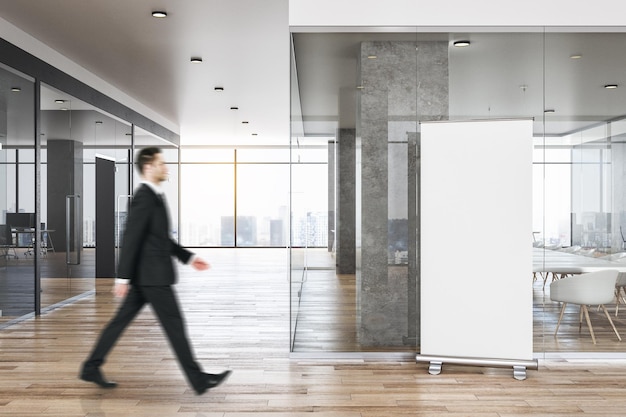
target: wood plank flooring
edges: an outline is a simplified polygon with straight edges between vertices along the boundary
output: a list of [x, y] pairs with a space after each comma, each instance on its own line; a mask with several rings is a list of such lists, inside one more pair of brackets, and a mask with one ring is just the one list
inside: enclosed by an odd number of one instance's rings
[[541, 360], [539, 370], [529, 370], [526, 381], [514, 380], [510, 369], [444, 365], [441, 375], [428, 375], [427, 365], [408, 360], [322, 359], [295, 359], [289, 357], [289, 317], [288, 254], [286, 250], [266, 249], [214, 250], [199, 251], [214, 264], [210, 271], [201, 274], [183, 266], [178, 291], [198, 361], [211, 373], [230, 368], [234, 373], [224, 385], [198, 396], [189, 388], [150, 309], [143, 311], [116, 346], [103, 369], [106, 375], [120, 384], [116, 389], [106, 390], [77, 379], [80, 363], [88, 354], [101, 328], [116, 310], [117, 302], [110, 293], [111, 280], [97, 280], [97, 294], [56, 309], [42, 316], [18, 323], [0, 332], [0, 416], [95, 417], [301, 417], [313, 415], [324, 417], [460, 416], [467, 417], [576, 416], [626, 416], [626, 360]]

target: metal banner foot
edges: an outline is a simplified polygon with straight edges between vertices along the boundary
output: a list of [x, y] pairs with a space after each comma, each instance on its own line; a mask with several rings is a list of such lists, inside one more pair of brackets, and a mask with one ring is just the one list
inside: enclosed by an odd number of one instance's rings
[[516, 380], [525, 380], [526, 378], [526, 367], [524, 366], [513, 366], [513, 375]]
[[442, 363], [443, 362], [431, 361], [429, 367], [429, 374], [433, 375], [437, 375], [441, 373]]
[[513, 375], [516, 380], [525, 380], [527, 376], [526, 369], [538, 369], [538, 364], [537, 360], [522, 360], [500, 359], [482, 358], [460, 357], [439, 356], [431, 355], [416, 354], [416, 362], [429, 362], [429, 368], [428, 370], [431, 375], [437, 375], [441, 373], [443, 362], [454, 364], [459, 364], [481, 366], [504, 367], [513, 367]]

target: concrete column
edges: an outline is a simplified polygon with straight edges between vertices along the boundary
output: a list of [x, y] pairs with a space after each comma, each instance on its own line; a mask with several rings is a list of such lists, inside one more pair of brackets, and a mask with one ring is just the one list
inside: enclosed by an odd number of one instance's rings
[[356, 256], [355, 251], [356, 239], [355, 232], [356, 228], [355, 207], [355, 203], [356, 197], [355, 193], [356, 157], [356, 132], [354, 128], [343, 128], [338, 130], [337, 138], [338, 142], [338, 165], [337, 174], [338, 178], [337, 207], [336, 242], [337, 242], [336, 255], [336, 265], [338, 274], [354, 274], [356, 271]]
[[[360, 257], [357, 261], [357, 281], [361, 311], [359, 335], [362, 346], [400, 346], [414, 342], [418, 332], [417, 253], [417, 180], [416, 153], [408, 152], [408, 166], [397, 167], [389, 164], [389, 143], [404, 144], [410, 149], [411, 136], [415, 140], [419, 121], [445, 119], [448, 114], [448, 81], [447, 42], [383, 42], [362, 42], [360, 74], [362, 86], [360, 104], [359, 134], [361, 142], [361, 172], [356, 184], [361, 196], [361, 220], [356, 234], [360, 237]], [[405, 213], [409, 240], [415, 240], [406, 246], [416, 254], [409, 255], [409, 265], [389, 265], [389, 247], [390, 209], [395, 213]], [[398, 178], [397, 169], [402, 169], [408, 177], [402, 186], [409, 190], [406, 199], [389, 198], [390, 178]], [[412, 199], [405, 207], [388, 207], [398, 201], [406, 201]], [[402, 224], [403, 219], [398, 219], [394, 213], [394, 224]], [[396, 183], [393, 190], [402, 189]]]

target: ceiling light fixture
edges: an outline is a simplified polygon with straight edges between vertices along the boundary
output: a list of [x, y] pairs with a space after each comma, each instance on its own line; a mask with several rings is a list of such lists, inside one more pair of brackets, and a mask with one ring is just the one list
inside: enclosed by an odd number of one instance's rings
[[618, 87], [618, 85], [616, 84], [608, 84], [604, 85], [604, 88], [607, 89], [617, 89]]
[[152, 12], [152, 16], [156, 18], [163, 18], [167, 17], [167, 12], [159, 10]]
[[60, 104], [62, 104], [66, 102], [66, 100], [61, 99], [57, 99], [56, 98], [55, 103]]
[[544, 113], [548, 114], [546, 113], [555, 113], [555, 110], [553, 109], [545, 109], [544, 112]]
[[237, 110], [240, 109], [236, 106], [231, 106], [230, 109], [233, 110]]
[[252, 136], [258, 136], [258, 134], [256, 133], [252, 133]]
[[452, 44], [456, 47], [465, 47], [470, 46], [470, 41], [468, 40], [458, 40], [460, 41], [456, 41]]
[[11, 87], [11, 91], [14, 92], [19, 92], [21, 91], [21, 87], [20, 87], [14, 86], [16, 87]]
[[368, 55], [367, 58], [370, 59], [377, 59], [377, 56], [375, 55]]
[[190, 59], [191, 63], [202, 63], [203, 61], [201, 57], [193, 57]]
[[225, 88], [221, 87], [217, 86], [219, 87], [214, 87], [214, 90], [217, 91], [224, 91], [224, 89]]
[[578, 59], [582, 58], [582, 54], [573, 54], [569, 56], [571, 57], [569, 58], [574, 59]]
[[100, 121], [95, 121], [95, 124], [101, 124], [104, 122]]
[[242, 121], [242, 124], [249, 124], [249, 122], [247, 121]]

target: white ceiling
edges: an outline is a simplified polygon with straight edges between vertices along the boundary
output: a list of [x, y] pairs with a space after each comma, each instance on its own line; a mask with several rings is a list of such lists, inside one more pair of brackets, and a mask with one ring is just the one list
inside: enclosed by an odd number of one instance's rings
[[[290, 83], [288, 0], [45, 0], [0, 0], [0, 17], [57, 51], [152, 110], [181, 134], [181, 144], [252, 145], [285, 145], [289, 143]], [[431, 33], [386, 34], [381, 32], [296, 35], [295, 45], [298, 73], [299, 100], [304, 119], [305, 134], [314, 136], [333, 135], [338, 124], [339, 90], [356, 87], [358, 45], [362, 40], [391, 39], [452, 40], [464, 36], [472, 40], [471, 48], [450, 49], [450, 116], [460, 118], [513, 117], [534, 117], [537, 128], [550, 135], [563, 135], [596, 122], [626, 115], [626, 33], [600, 33], [589, 27], [584, 34], [568, 33], [567, 28], [552, 30], [544, 35], [540, 29], [527, 37], [512, 33], [497, 34], [477, 29], [456, 34], [449, 29]], [[169, 12], [166, 19], [154, 19], [150, 12], [159, 9]], [[601, 87], [607, 83], [619, 83], [623, 88], [607, 91]], [[202, 56], [203, 64], [189, 63], [192, 56]], [[557, 113], [546, 115], [544, 124], [543, 107], [555, 109]], [[571, 60], [569, 56], [575, 53], [582, 54], [582, 60]], [[224, 92], [214, 92], [215, 86], [224, 87]]]
[[[169, 123], [161, 123], [175, 131], [178, 126], [182, 144], [219, 144], [224, 145], [289, 144], [289, 40], [287, 0], [131, 0], [86, 1], [82, 0], [0, 0], [0, 17], [86, 69], [152, 110]], [[158, 20], [150, 15], [153, 10], [166, 10], [168, 18]], [[201, 64], [190, 64], [190, 58], [198, 56], [204, 60]], [[217, 85], [225, 89], [219, 93], [213, 90]], [[230, 106], [237, 106], [239, 110], [231, 110]]]

